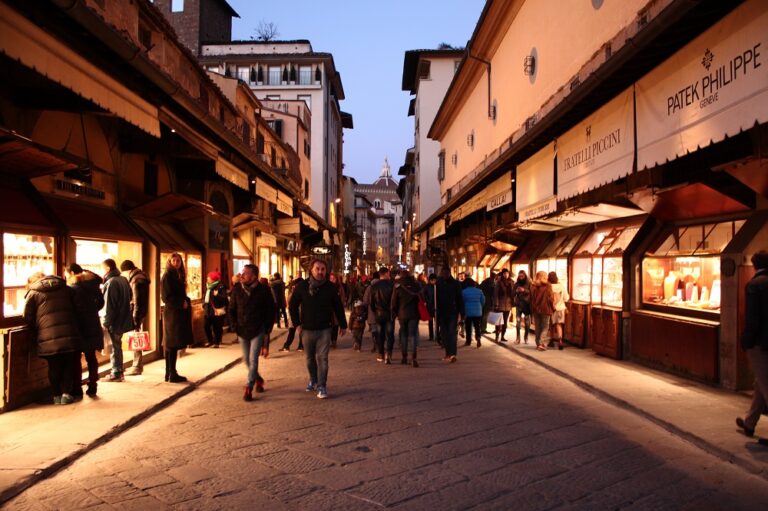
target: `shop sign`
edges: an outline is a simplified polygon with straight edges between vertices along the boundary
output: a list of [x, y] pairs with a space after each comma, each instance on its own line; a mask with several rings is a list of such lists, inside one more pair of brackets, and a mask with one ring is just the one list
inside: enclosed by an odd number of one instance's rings
[[367, 245], [367, 231], [364, 230], [362, 234], [362, 256], [366, 255]]
[[557, 172], [558, 184], [557, 195], [563, 199], [571, 197], [614, 181], [629, 174], [632, 170], [634, 154], [634, 110], [633, 89], [629, 88], [610, 101], [557, 140]]
[[344, 272], [349, 274], [350, 270], [352, 261], [350, 249], [349, 251], [349, 245], [348, 243], [344, 245]]
[[501, 207], [512, 203], [512, 191], [511, 189], [500, 193], [492, 197], [488, 200], [487, 207], [487, 211], [491, 211]]
[[261, 179], [257, 177], [255, 188], [256, 195], [274, 204], [277, 204], [277, 190], [273, 187]]
[[105, 199], [105, 191], [96, 189], [78, 183], [66, 180], [56, 179], [55, 182], [55, 190], [57, 193], [62, 192], [77, 197], [85, 197], [103, 200]]
[[311, 229], [317, 231], [319, 230], [316, 220], [309, 215], [303, 212], [301, 212], [301, 220], [302, 224]]
[[278, 190], [277, 193], [277, 201], [276, 203], [278, 211], [289, 216], [293, 216], [293, 199], [288, 195]]
[[281, 218], [277, 220], [277, 232], [280, 234], [300, 234], [300, 218]]
[[332, 249], [328, 246], [319, 245], [312, 248], [311, 252], [316, 255], [325, 255], [330, 254], [331, 250]]
[[435, 222], [429, 229], [429, 236], [430, 240], [435, 239], [446, 234], [445, 220], [442, 219], [435, 221]]
[[714, 143], [753, 127], [757, 123], [768, 123], [768, 11], [763, 0], [751, 0], [744, 3], [637, 82], [637, 156], [639, 169], [653, 167]]
[[507, 170], [500, 178], [495, 181], [486, 189], [485, 198], [487, 212], [512, 203], [512, 189], [511, 172]]
[[257, 245], [260, 247], [264, 247], [277, 248], [277, 239], [274, 235], [266, 233], [261, 233], [257, 238]]
[[557, 208], [557, 197], [553, 196], [550, 198], [532, 205], [519, 211], [519, 215], [518, 222], [524, 222], [529, 221], [540, 217], [555, 213]]

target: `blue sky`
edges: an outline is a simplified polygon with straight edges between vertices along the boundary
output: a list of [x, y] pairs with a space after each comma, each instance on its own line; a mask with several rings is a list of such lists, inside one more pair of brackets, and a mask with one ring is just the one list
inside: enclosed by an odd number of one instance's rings
[[344, 157], [345, 173], [362, 182], [372, 182], [379, 174], [384, 157], [388, 156], [394, 174], [403, 163], [405, 151], [413, 145], [413, 117], [406, 117], [410, 95], [401, 89], [404, 52], [411, 49], [435, 48], [442, 42], [463, 47], [471, 36], [484, 5], [485, 0], [345, 0], [284, 0], [268, 2], [252, 0], [227, 0], [240, 16], [233, 21], [233, 39], [251, 39], [260, 21], [276, 23], [279, 32], [278, 39], [309, 39], [315, 51], [332, 53], [337, 69], [340, 73], [346, 97], [341, 103], [342, 110], [353, 114], [355, 129], [345, 131]]

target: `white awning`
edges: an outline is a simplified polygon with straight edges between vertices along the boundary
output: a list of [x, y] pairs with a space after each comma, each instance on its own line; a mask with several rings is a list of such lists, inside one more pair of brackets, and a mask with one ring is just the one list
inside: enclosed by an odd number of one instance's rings
[[512, 203], [512, 182], [511, 171], [507, 171], [502, 176], [487, 187], [485, 195], [486, 207], [487, 211], [490, 211]]
[[634, 155], [634, 112], [633, 89], [630, 87], [557, 139], [557, 170], [558, 184], [557, 195], [559, 200], [566, 199], [614, 181], [631, 173]]
[[525, 161], [518, 165], [516, 183], [516, 210], [521, 211], [554, 195], [554, 162], [555, 154], [554, 143], [549, 143], [542, 149]]
[[444, 219], [440, 219], [435, 221], [429, 229], [429, 240], [435, 239], [441, 236], [445, 235], [446, 231], [445, 221]]
[[293, 200], [291, 196], [277, 189], [277, 210], [286, 215], [291, 216], [293, 215]]
[[273, 187], [258, 177], [256, 180], [256, 190], [255, 188], [256, 195], [264, 199], [273, 204], [277, 204], [277, 189]]
[[249, 179], [247, 174], [228, 161], [221, 158], [217, 158], [215, 167], [216, 173], [228, 181], [241, 188], [247, 191], [249, 190]]
[[643, 169], [656, 166], [735, 135], [760, 123], [768, 123], [768, 11], [763, 0], [748, 0], [637, 82], [638, 168]]
[[313, 230], [317, 231], [319, 230], [317, 221], [305, 212], [301, 212], [301, 221], [303, 225]]
[[161, 136], [158, 115], [158, 108], [145, 100], [96, 66], [90, 63], [67, 46], [22, 16], [5, 4], [0, 4], [0, 52], [32, 69], [139, 128], [158, 138]]

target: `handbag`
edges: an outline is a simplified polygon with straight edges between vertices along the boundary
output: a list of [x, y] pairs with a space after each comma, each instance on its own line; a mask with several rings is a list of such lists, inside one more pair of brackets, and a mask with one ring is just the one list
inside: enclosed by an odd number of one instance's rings
[[221, 316], [225, 316], [227, 312], [226, 307], [216, 308], [214, 306], [214, 316], [218, 317]]
[[149, 332], [143, 331], [130, 331], [123, 334], [121, 341], [123, 346], [123, 350], [132, 351], [151, 351], [151, 345]]
[[502, 312], [493, 311], [488, 313], [487, 323], [497, 326], [502, 325], [504, 321]]
[[419, 319], [422, 321], [428, 321], [432, 318], [428, 310], [426, 302], [423, 296], [420, 293], [418, 296], [418, 305]]

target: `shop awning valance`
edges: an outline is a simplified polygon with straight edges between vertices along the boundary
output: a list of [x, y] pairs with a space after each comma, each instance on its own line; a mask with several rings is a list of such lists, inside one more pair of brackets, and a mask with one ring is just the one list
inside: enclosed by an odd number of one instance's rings
[[445, 219], [439, 219], [434, 222], [429, 228], [429, 239], [432, 240], [440, 237], [441, 236], [445, 235], [446, 231]]
[[158, 109], [96, 66], [90, 63], [69, 47], [4, 4], [0, 4], [0, 52], [32, 69], [110, 112], [154, 136], [160, 138], [160, 124], [158, 118]]
[[566, 199], [614, 181], [632, 172], [634, 155], [634, 109], [633, 88], [630, 87], [583, 120], [573, 128], [557, 139], [557, 195], [559, 200]]
[[201, 248], [194, 243], [189, 236], [171, 224], [137, 218], [133, 218], [133, 220], [152, 242], [162, 251], [192, 252], [201, 253]]
[[142, 237], [124, 218], [113, 209], [84, 202], [62, 199], [54, 197], [45, 197], [46, 201], [55, 214], [68, 229], [71, 236], [108, 238], [106, 239], [142, 241]]
[[256, 190], [255, 188], [256, 195], [269, 202], [275, 204], [278, 202], [277, 197], [277, 189], [270, 185], [260, 178], [256, 178]]
[[281, 234], [299, 234], [301, 229], [300, 230], [301, 223], [300, 218], [278, 218], [277, 221], [277, 232]]
[[549, 143], [527, 160], [518, 165], [516, 183], [516, 208], [518, 212], [522, 211], [531, 206], [537, 204], [554, 196], [554, 165], [555, 154], [554, 143]]
[[487, 211], [491, 211], [512, 203], [512, 180], [511, 172], [507, 171], [499, 178], [486, 188], [485, 193], [485, 198]]
[[748, 0], [637, 82], [637, 119], [638, 169], [651, 168], [717, 142], [751, 128], [757, 123], [768, 123], [768, 11], [763, 0]]
[[303, 225], [313, 230], [317, 231], [319, 230], [317, 221], [308, 214], [304, 212], [301, 212], [301, 221]]
[[277, 210], [282, 213], [289, 216], [293, 216], [293, 200], [291, 196], [277, 189]]
[[249, 179], [247, 173], [241, 170], [228, 161], [222, 158], [217, 158], [215, 167], [216, 173], [228, 181], [241, 188], [247, 191], [249, 190]]
[[208, 215], [213, 216], [219, 216], [212, 208], [211, 206], [181, 194], [175, 193], [167, 193], [134, 208], [127, 212], [133, 217], [179, 222]]

